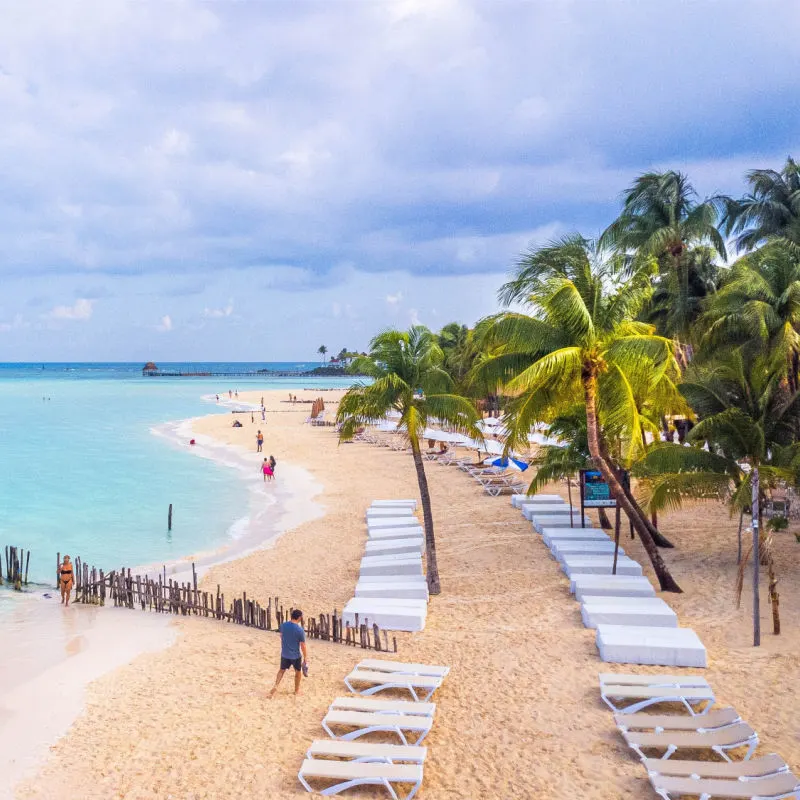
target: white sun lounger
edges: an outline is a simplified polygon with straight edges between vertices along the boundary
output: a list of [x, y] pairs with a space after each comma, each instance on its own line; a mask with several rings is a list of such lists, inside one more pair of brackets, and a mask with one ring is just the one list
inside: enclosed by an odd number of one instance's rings
[[584, 624], [587, 628], [595, 628], [600, 624], [677, 628], [678, 624], [677, 615], [660, 597], [587, 597], [582, 602], [581, 613]]
[[391, 528], [379, 529], [372, 529], [368, 530], [368, 537], [369, 541], [373, 541], [388, 540], [400, 538], [411, 538], [420, 537], [424, 538], [424, 532], [422, 526], [410, 527]]
[[[681, 703], [691, 715], [701, 715], [710, 710], [716, 700], [713, 691], [705, 679], [686, 676], [682, 684], [679, 676], [661, 676], [665, 678], [674, 677], [676, 682], [666, 685], [646, 685], [601, 683], [601, 699], [615, 712], [633, 713], [657, 704], [666, 703]], [[701, 680], [704, 685], [686, 685], [697, 683]], [[623, 681], [626, 676], [619, 676]]]
[[425, 703], [406, 700], [387, 699], [379, 699], [354, 695], [336, 697], [328, 709], [390, 713], [415, 714], [433, 717], [436, 707], [436, 703]]
[[377, 575], [390, 575], [394, 576], [405, 575], [422, 575], [422, 564], [420, 556], [402, 556], [363, 556], [360, 567], [360, 576], [365, 577]]
[[406, 517], [414, 515], [414, 510], [409, 506], [397, 506], [393, 507], [381, 507], [375, 508], [371, 507], [367, 509], [366, 514], [367, 521], [372, 521], [378, 519], [396, 517]]
[[740, 723], [742, 719], [736, 710], [730, 707], [713, 709], [702, 715], [671, 714], [642, 712], [630, 713], [624, 713], [618, 712], [614, 714], [614, 722], [620, 730], [633, 731], [656, 732], [676, 730], [681, 731], [692, 731], [717, 729]]
[[[613, 557], [614, 547], [614, 542], [609, 540], [606, 536], [605, 540], [584, 541], [556, 540], [549, 549], [556, 560], [562, 561], [564, 556], [573, 555], [583, 556], [586, 555], [605, 555], [610, 553]], [[624, 549], [620, 546], [619, 551], [620, 557], [625, 555]]]
[[[349, 741], [374, 732], [391, 732], [397, 734], [402, 744], [410, 744], [405, 732], [417, 734], [417, 738], [411, 744], [419, 744], [431, 729], [433, 724], [433, 717], [421, 715], [406, 715], [393, 712], [367, 712], [338, 710], [334, 709], [328, 711], [322, 722], [323, 729], [333, 738]], [[356, 729], [342, 734], [335, 734], [333, 727], [346, 727]]]
[[354, 626], [358, 614], [359, 621], [377, 625], [382, 629], [414, 632], [424, 630], [427, 616], [427, 601], [411, 599], [356, 597], [346, 603], [342, 613], [342, 620], [344, 624]]
[[369, 556], [378, 555], [409, 554], [422, 554], [424, 547], [424, 540], [421, 536], [412, 538], [394, 539], [367, 541], [365, 548], [365, 555]]
[[416, 516], [410, 515], [404, 516], [399, 516], [374, 518], [370, 518], [367, 524], [369, 530], [375, 530], [406, 527], [420, 527], [420, 521]]
[[411, 800], [420, 787], [423, 777], [423, 767], [418, 764], [401, 764], [365, 763], [358, 761], [336, 761], [328, 759], [305, 759], [298, 774], [299, 781], [308, 792], [314, 791], [308, 783], [309, 779], [318, 780], [335, 781], [335, 784], [318, 792], [324, 795], [332, 795], [353, 787], [367, 785], [384, 786], [393, 800], [399, 800], [399, 796], [394, 788], [395, 784], [411, 784], [411, 788], [403, 800]]
[[595, 596], [650, 597], [655, 596], [655, 589], [647, 578], [643, 576], [613, 575], [592, 575], [580, 574], [570, 580], [570, 591], [575, 594], [576, 600], [581, 601], [586, 597]]
[[417, 505], [417, 501], [414, 499], [397, 499], [395, 500], [387, 499], [381, 500], [373, 500], [370, 507], [373, 508], [408, 507], [409, 507], [416, 511]]
[[[562, 501], [561, 503], [537, 504], [524, 504], [521, 508], [522, 514], [527, 520], [531, 520], [535, 516], [551, 515], [556, 516], [565, 516], [569, 519], [570, 510], [570, 506]], [[572, 508], [573, 518], [580, 521], [580, 509]]]
[[553, 528], [549, 527], [543, 529], [542, 535], [542, 539], [545, 545], [551, 548], [557, 542], [599, 541], [604, 542], [612, 541], [608, 535], [601, 529], [591, 527], [583, 528]]
[[597, 627], [596, 640], [601, 659], [606, 662], [691, 667], [707, 667], [706, 650], [696, 633], [689, 628], [646, 627], [602, 624]]
[[[349, 690], [355, 693], [368, 696], [389, 689], [399, 689], [409, 691], [415, 701], [427, 702], [433, 694], [435, 690], [441, 686], [443, 678], [434, 676], [408, 675], [368, 670], [355, 669], [343, 680]], [[368, 687], [361, 690], [354, 688], [353, 683], [367, 683]]]
[[427, 748], [423, 746], [387, 744], [336, 739], [314, 740], [308, 749], [306, 755], [307, 759], [342, 759], [364, 763], [409, 763], [422, 764], [425, 760], [427, 753]]
[[369, 658], [371, 659], [364, 659], [357, 664], [356, 669], [363, 669], [378, 672], [385, 672], [397, 674], [416, 675], [423, 675], [444, 678], [450, 673], [450, 666], [432, 665], [416, 663], [401, 662]]
[[[532, 526], [538, 533], [542, 533], [545, 528], [581, 528], [581, 517], [580, 512], [574, 515], [571, 523], [569, 514], [565, 515], [547, 514], [536, 514], [531, 518]], [[584, 517], [584, 528], [593, 528], [593, 524], [588, 517]]]
[[520, 508], [524, 505], [535, 504], [557, 504], [566, 502], [558, 495], [554, 494], [538, 494], [532, 495], [522, 494], [512, 495], [511, 501], [514, 508]]
[[656, 750], [664, 760], [669, 759], [673, 753], [682, 748], [694, 750], [710, 750], [725, 760], [730, 760], [726, 751], [746, 747], [745, 760], [749, 759], [758, 744], [758, 735], [747, 723], [741, 722], [735, 724], [708, 730], [701, 728], [693, 731], [677, 730], [669, 730], [650, 732], [620, 730], [626, 742], [642, 760], [646, 758], [644, 750]]
[[[560, 561], [563, 570], [567, 576], [571, 578], [583, 574], [591, 574], [609, 576], [613, 577], [612, 573], [613, 559], [613, 552], [601, 555], [584, 555], [572, 554], [563, 556]], [[642, 576], [642, 568], [639, 563], [624, 555], [620, 555], [617, 561], [616, 575], [623, 576]]]
[[655, 792], [664, 800], [674, 800], [681, 797], [698, 797], [702, 800], [724, 800], [781, 800], [785, 798], [800, 798], [800, 783], [795, 775], [790, 772], [782, 772], [771, 776], [724, 779], [720, 778], [674, 777], [652, 773], [648, 775]]
[[427, 585], [423, 577], [422, 582], [408, 582], [403, 580], [403, 576], [393, 578], [387, 576], [385, 583], [372, 578], [360, 580], [357, 584], [354, 592], [356, 598], [387, 598], [428, 600], [429, 596]]
[[599, 673], [599, 679], [601, 687], [612, 685], [616, 687], [622, 686], [635, 687], [668, 687], [672, 688], [685, 687], [696, 687], [710, 689], [709, 681], [702, 675], [694, 674], [666, 674], [662, 673], [648, 674], [640, 674], [609, 672]]

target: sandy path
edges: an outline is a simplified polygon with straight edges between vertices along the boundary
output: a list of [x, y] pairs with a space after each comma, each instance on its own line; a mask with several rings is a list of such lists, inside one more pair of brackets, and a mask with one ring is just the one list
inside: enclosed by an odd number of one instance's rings
[[[451, 675], [437, 695], [437, 722], [425, 743], [430, 747], [421, 798], [593, 798], [652, 797], [642, 770], [614, 732], [611, 716], [599, 700], [596, 683], [600, 668], [592, 634], [581, 626], [578, 606], [569, 597], [568, 584], [541, 543], [505, 498], [487, 498], [465, 474], [433, 463], [429, 469], [444, 594], [433, 599], [425, 632], [399, 635], [400, 658], [451, 664]], [[323, 735], [319, 723], [330, 700], [345, 690], [341, 680], [361, 655], [342, 646], [310, 643], [311, 677], [297, 702], [285, 683], [276, 701], [263, 699], [276, 668], [276, 637], [203, 620], [180, 620], [180, 641], [166, 652], [143, 657], [90, 686], [87, 711], [58, 745], [42, 774], [19, 789], [18, 798], [60, 798], [68, 795], [83, 798], [279, 799], [305, 796], [295, 776], [308, 742]], [[203, 583], [262, 599], [275, 595], [312, 613], [339, 607], [351, 596], [364, 540], [363, 510], [373, 497], [417, 496], [413, 466], [408, 455], [364, 444], [338, 445], [333, 430], [302, 425], [308, 409], [277, 402], [286, 395], [270, 393], [265, 451], [283, 462], [303, 463], [324, 486], [325, 517], [287, 533], [274, 547], [213, 569]], [[800, 547], [789, 533], [778, 539], [784, 633], [778, 640], [767, 633], [761, 650], [750, 648], [748, 611], [732, 607], [736, 527], [718, 506], [705, 505], [669, 516], [661, 527], [679, 546], [666, 556], [687, 594], [665, 597], [679, 613], [682, 625], [694, 627], [710, 651], [709, 677], [721, 702], [734, 704], [761, 735], [764, 752], [776, 751], [800, 767], [794, 689], [800, 676], [800, 607], [796, 578]], [[229, 415], [198, 421], [194, 430], [254, 449], [256, 424], [233, 430]], [[638, 541], [625, 543], [630, 555], [645, 563]], [[386, 795], [367, 791], [354, 795], [367, 799]], [[764, 630], [770, 630], [764, 594]]]

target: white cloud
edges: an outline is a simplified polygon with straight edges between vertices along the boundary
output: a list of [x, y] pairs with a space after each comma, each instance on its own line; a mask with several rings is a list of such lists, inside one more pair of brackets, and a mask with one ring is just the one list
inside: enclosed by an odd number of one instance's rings
[[90, 299], [81, 298], [76, 300], [72, 306], [60, 305], [53, 308], [48, 316], [53, 320], [74, 321], [88, 321], [92, 316], [93, 312], [94, 300]]
[[173, 330], [173, 323], [169, 315], [164, 315], [161, 319], [160, 323], [154, 327], [158, 332], [169, 332]]
[[4, 322], [0, 323], [0, 332], [8, 332], [29, 327], [29, 323], [26, 322], [21, 313], [16, 313], [11, 322]]
[[403, 293], [400, 291], [395, 294], [387, 294], [385, 299], [387, 304], [391, 305], [395, 305], [402, 301], [403, 297]]
[[229, 300], [228, 304], [223, 308], [205, 308], [203, 314], [204, 317], [212, 319], [218, 319], [232, 316], [234, 308], [233, 301]]

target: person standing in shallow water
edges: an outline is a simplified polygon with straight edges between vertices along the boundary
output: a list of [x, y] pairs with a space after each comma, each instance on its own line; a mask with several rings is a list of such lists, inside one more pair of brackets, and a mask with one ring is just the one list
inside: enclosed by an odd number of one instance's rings
[[276, 460], [273, 455], [269, 455], [269, 464], [271, 469], [273, 473], [273, 477], [274, 477], [276, 464]]
[[61, 603], [66, 606], [69, 606], [71, 592], [74, 580], [73, 569], [69, 555], [65, 555], [59, 570], [59, 585], [61, 593]]
[[281, 636], [281, 650], [280, 667], [276, 677], [274, 685], [269, 693], [269, 699], [273, 698], [285, 673], [291, 666], [294, 670], [294, 690], [295, 696], [299, 695], [302, 677], [307, 671], [308, 664], [305, 633], [303, 627], [303, 613], [298, 609], [291, 611], [291, 619], [282, 623], [279, 629]]
[[263, 474], [265, 483], [268, 480], [272, 480], [274, 475], [273, 470], [267, 458], [264, 458], [262, 465], [261, 464], [260, 469]]

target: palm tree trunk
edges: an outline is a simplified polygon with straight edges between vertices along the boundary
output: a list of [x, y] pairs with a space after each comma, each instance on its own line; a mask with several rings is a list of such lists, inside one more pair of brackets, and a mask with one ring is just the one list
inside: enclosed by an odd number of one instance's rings
[[619, 547], [621, 517], [619, 504], [617, 504], [615, 511], [614, 536], [614, 544], [615, 542], [612, 570], [612, 575], [616, 575]]
[[752, 499], [751, 503], [753, 538], [753, 646], [760, 646], [760, 606], [759, 585], [760, 553], [760, 520], [759, 499], [760, 490], [758, 465], [753, 467], [751, 476], [752, 488]]
[[671, 575], [654, 542], [641, 510], [630, 501], [623, 484], [608, 462], [603, 456], [596, 405], [597, 397], [597, 377], [591, 366], [584, 367], [582, 378], [586, 407], [588, 442], [590, 454], [607, 483], [611, 492], [628, 516], [637, 532], [650, 560], [663, 591], [681, 592], [680, 587]]
[[430, 495], [418, 438], [411, 436], [410, 441], [417, 477], [423, 511], [425, 530], [427, 573], [427, 580], [429, 595], [439, 595], [441, 591], [431, 506]]
[[601, 507], [602, 508], [598, 508], [598, 515], [600, 527], [604, 529], [611, 529], [612, 526], [605, 509]]

